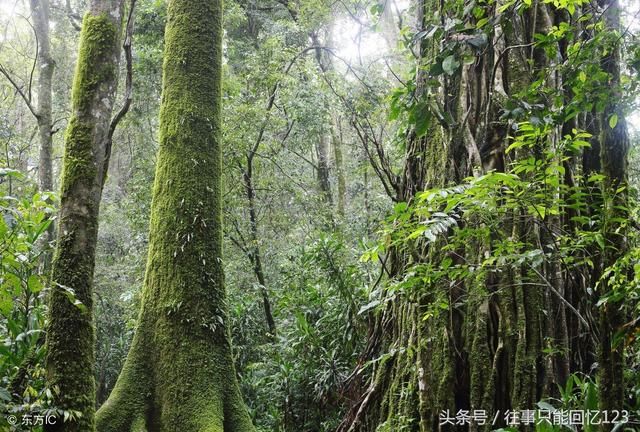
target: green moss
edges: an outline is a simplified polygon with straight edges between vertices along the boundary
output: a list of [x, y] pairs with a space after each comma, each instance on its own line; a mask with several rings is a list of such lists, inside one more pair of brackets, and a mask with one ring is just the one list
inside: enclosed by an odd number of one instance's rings
[[[116, 55], [120, 48], [118, 26], [113, 17], [88, 13], [84, 19], [72, 98], [72, 114], [66, 134], [61, 189], [61, 205], [58, 243], [52, 267], [53, 286], [50, 298], [49, 321], [47, 332], [47, 362], [48, 384], [53, 390], [56, 408], [79, 413], [78, 420], [56, 425], [57, 430], [86, 432], [94, 430], [95, 389], [94, 376], [95, 340], [92, 311], [92, 287], [101, 185], [98, 168], [101, 158], [100, 151], [104, 152], [101, 132], [108, 128], [111, 107], [104, 107], [105, 98], [112, 103], [115, 96], [116, 74], [118, 59]], [[81, 305], [73, 305], [77, 300]]]
[[105, 85], [113, 85], [117, 77], [117, 70], [112, 61], [108, 61], [113, 54], [113, 47], [119, 39], [118, 26], [107, 14], [93, 15], [88, 12], [84, 18], [77, 63], [72, 91], [72, 110], [73, 114], [66, 132], [65, 143], [65, 153], [62, 192], [69, 190], [77, 181], [95, 178], [96, 168], [93, 162], [95, 119], [92, 112], [99, 87]]
[[97, 418], [99, 432], [139, 430], [143, 417], [146, 430], [156, 432], [182, 431], [187, 432], [250, 432], [254, 430], [237, 384], [228, 332], [222, 263], [221, 158], [220, 124], [221, 78], [221, 2], [209, 0], [174, 0], [169, 2], [165, 44], [163, 90], [160, 117], [160, 139], [151, 212], [149, 250], [139, 326], [122, 373], [110, 398], [99, 411]]
[[148, 363], [144, 352], [139, 349], [139, 344], [135, 342], [146, 333], [147, 327], [140, 326], [137, 331], [132, 349], [124, 366], [119, 379], [108, 400], [100, 409], [96, 415], [97, 430], [101, 432], [138, 431], [146, 431], [146, 414], [152, 381], [147, 368]]
[[487, 409], [483, 405], [483, 398], [487, 384], [491, 379], [492, 368], [488, 367], [492, 363], [488, 349], [488, 334], [487, 329], [488, 311], [489, 307], [488, 300], [486, 300], [480, 304], [475, 317], [475, 325], [472, 334], [472, 339], [469, 362], [471, 369], [471, 392], [470, 396], [471, 400], [471, 405], [476, 409]]
[[71, 119], [68, 127], [65, 142], [65, 156], [64, 160], [61, 191], [63, 195], [68, 192], [77, 184], [86, 180], [95, 178], [96, 172], [96, 167], [93, 163], [93, 141], [92, 137], [93, 127], [89, 124], [85, 124], [76, 116]]

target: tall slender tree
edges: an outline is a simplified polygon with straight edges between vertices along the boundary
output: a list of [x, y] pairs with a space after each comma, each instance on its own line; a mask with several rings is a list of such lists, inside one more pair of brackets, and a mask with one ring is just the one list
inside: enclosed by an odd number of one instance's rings
[[97, 413], [97, 429], [101, 432], [117, 431], [190, 432], [249, 432], [254, 430], [238, 387], [229, 338], [222, 261], [221, 173], [222, 169], [220, 131], [222, 44], [222, 5], [220, 0], [169, 0], [165, 44], [163, 88], [160, 118], [160, 139], [151, 213], [149, 251], [140, 317], [130, 352], [112, 394]]
[[51, 54], [49, 20], [50, 5], [48, 0], [32, 0], [30, 2], [38, 48], [37, 58], [38, 70], [38, 81], [37, 118], [40, 141], [40, 152], [38, 173], [40, 191], [51, 191], [53, 187], [53, 178], [52, 155], [53, 148], [52, 129], [52, 83], [55, 64]]
[[243, 173], [243, 181], [249, 207], [249, 212], [250, 234], [248, 246], [240, 245], [252, 264], [262, 298], [262, 300], [265, 318], [270, 335], [275, 336], [277, 331], [268, 290], [265, 274], [262, 261], [262, 254], [260, 245], [258, 216], [256, 200], [256, 192], [254, 184], [254, 160], [261, 141], [261, 136], [256, 145], [246, 154], [246, 166], [242, 167]]
[[340, 217], [344, 217], [347, 197], [346, 196], [347, 186], [343, 148], [343, 137], [341, 123], [341, 119], [336, 116], [332, 116], [332, 138], [337, 188], [337, 212]]
[[8, 69], [0, 64], [0, 71], [16, 90], [37, 122], [39, 139], [38, 187], [42, 191], [51, 191], [53, 187], [52, 149], [53, 145], [52, 133], [52, 81], [55, 68], [55, 63], [51, 54], [49, 15], [50, 17], [50, 5], [49, 0], [30, 0], [30, 8], [36, 45], [36, 55], [34, 71], [37, 65], [37, 102], [32, 101], [32, 79], [24, 86], [19, 85]]
[[65, 149], [61, 187], [61, 202], [57, 246], [52, 266], [52, 285], [46, 341], [47, 349], [46, 363], [49, 385], [53, 391], [55, 406], [72, 414], [71, 419], [63, 423], [62, 419], [46, 427], [48, 431], [90, 431], [94, 429], [95, 393], [94, 372], [95, 366], [95, 340], [92, 309], [93, 277], [98, 226], [99, 207], [109, 159], [113, 124], [111, 118], [116, 96], [121, 52], [121, 36], [125, 5], [125, 0], [92, 0], [83, 21], [78, 58], [72, 93], [72, 112], [65, 138]]

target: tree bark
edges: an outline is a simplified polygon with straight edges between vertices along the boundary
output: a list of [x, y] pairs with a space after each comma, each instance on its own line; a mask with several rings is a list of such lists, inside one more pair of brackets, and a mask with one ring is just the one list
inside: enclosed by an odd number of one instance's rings
[[316, 176], [317, 174], [318, 185], [323, 201], [327, 203], [330, 207], [333, 205], [333, 201], [330, 178], [330, 161], [329, 140], [325, 131], [322, 131], [316, 145], [316, 152], [318, 160]]
[[107, 167], [105, 163], [110, 147], [110, 121], [116, 93], [121, 49], [120, 44], [124, 5], [124, 0], [93, 0], [84, 19], [72, 95], [72, 113], [66, 135], [61, 188], [61, 204], [57, 246], [52, 266], [52, 282], [46, 343], [47, 347], [46, 365], [49, 388], [54, 390], [55, 407], [79, 413], [80, 417], [66, 423], [60, 418], [55, 425], [45, 426], [46, 431], [90, 431], [94, 429], [95, 384], [94, 380], [95, 360], [95, 341], [92, 306], [93, 276], [98, 225], [99, 206]]
[[[439, 415], [444, 409], [455, 415], [461, 410], [483, 410], [492, 415], [510, 410], [534, 409], [538, 401], [557, 392], [557, 385], [563, 386], [570, 372], [583, 371], [570, 363], [568, 344], [595, 329], [579, 314], [588, 298], [587, 287], [567, 284], [582, 277], [583, 267], [567, 268], [554, 243], [562, 232], [567, 232], [566, 220], [551, 213], [535, 221], [526, 208], [508, 207], [499, 228], [474, 244], [465, 244], [446, 254], [439, 249], [444, 242], [404, 241], [401, 248], [390, 247], [382, 261], [390, 279], [403, 282], [407, 271], [425, 264], [437, 267], [445, 257], [459, 265], [493, 254], [503, 239], [512, 238], [523, 243], [522, 251], [536, 247], [546, 252], [543, 264], [510, 265], [472, 277], [433, 282], [420, 282], [406, 292], [395, 290], [380, 302], [385, 305], [371, 321], [370, 338], [362, 363], [373, 370], [360, 399], [354, 403], [338, 430], [342, 432], [381, 430], [435, 431], [439, 430], [476, 431], [492, 429], [479, 424], [440, 426]], [[508, 8], [498, 13], [504, 3], [499, 1], [483, 5], [484, 16], [495, 23], [490, 31], [483, 30], [488, 40], [470, 64], [462, 65], [453, 73], [437, 73], [438, 87], [424, 93], [424, 82], [435, 78], [429, 75], [435, 64], [417, 64], [415, 100], [434, 103], [451, 118], [444, 124], [431, 122], [424, 136], [408, 133], [404, 165], [394, 201], [407, 203], [410, 208], [420, 190], [457, 185], [473, 172], [494, 171], [511, 173], [509, 162], [533, 158], [543, 162], [542, 152], [558, 151], [560, 139], [575, 129], [585, 129], [585, 123], [569, 126], [561, 121], [531, 148], [506, 152], [510, 122], [525, 121], [535, 114], [526, 113], [520, 120], [506, 120], [502, 115], [508, 101], [528, 92], [535, 103], [546, 104], [547, 100], [529, 89], [536, 80], [562, 94], [562, 82], [558, 82], [557, 59], [548, 57], [548, 51], [533, 44], [535, 34], [547, 34], [554, 23], [552, 14], [559, 11], [541, 0], [519, 11]], [[418, 3], [418, 30], [444, 24], [432, 17], [457, 17], [457, 10], [446, 2], [423, 0]], [[444, 33], [439, 40], [421, 44], [422, 60], [436, 62], [442, 45], [461, 35]], [[620, 355], [614, 353], [613, 385], [619, 390]], [[425, 320], [434, 303], [445, 301], [446, 310]], [[620, 172], [620, 149], [611, 156], [613, 172]], [[548, 188], [549, 197], [558, 200], [562, 185]], [[479, 222], [461, 219], [458, 228], [470, 228]], [[594, 339], [587, 338], [585, 352], [595, 349]], [[587, 150], [584, 155], [595, 170], [594, 155]], [[571, 321], [570, 308], [583, 320], [575, 324]], [[575, 364], [592, 367], [588, 355]], [[571, 165], [563, 181], [572, 186]], [[467, 15], [467, 28], [476, 26], [476, 19]], [[501, 416], [494, 428], [506, 425]], [[612, 409], [620, 409], [621, 403], [607, 405]], [[616, 322], [609, 316], [603, 323]]]
[[31, 0], [30, 5], [38, 48], [37, 56], [38, 78], [37, 82], [38, 94], [36, 109], [39, 134], [40, 148], [38, 178], [39, 190], [44, 191], [53, 191], [52, 144], [52, 80], [55, 67], [55, 63], [51, 55], [50, 46], [49, 15], [50, 7], [49, 0]]
[[222, 174], [221, 123], [222, 5], [221, 0], [169, 0], [165, 36], [164, 76], [160, 120], [160, 140], [152, 202], [148, 258], [139, 323], [125, 364], [112, 393], [97, 413], [97, 430], [101, 432], [147, 431], [152, 432], [252, 432], [254, 428], [240, 394], [231, 351], [222, 263]]
[[[626, 122], [619, 102], [622, 98], [621, 90], [620, 71], [621, 64], [618, 34], [621, 30], [620, 16], [621, 10], [618, 0], [600, 0], [600, 4], [604, 11], [604, 23], [615, 39], [602, 60], [602, 69], [609, 74], [609, 82], [612, 93], [609, 97], [609, 102], [603, 113], [602, 124], [601, 165], [604, 176], [603, 189], [605, 220], [602, 230], [603, 237], [607, 239], [602, 259], [602, 268], [606, 269], [614, 265], [627, 249], [625, 226], [616, 220], [627, 220], [629, 216], [627, 194], [627, 159], [629, 148], [629, 138]], [[624, 406], [624, 341], [614, 339], [624, 324], [623, 307], [615, 302], [607, 302], [601, 307], [599, 320], [600, 344], [598, 352], [599, 362], [600, 409], [606, 411], [621, 410]], [[608, 277], [603, 277], [600, 289], [600, 294], [607, 294], [610, 289]], [[614, 424], [603, 424], [601, 428], [605, 431], [613, 430]], [[614, 125], [611, 120], [614, 115], [618, 118]]]
[[[323, 200], [329, 207], [333, 214], [333, 197], [331, 188], [330, 173], [330, 148], [331, 140], [329, 137], [333, 138], [333, 121], [327, 125], [324, 121], [315, 147], [317, 159], [316, 175], [320, 192]], [[316, 48], [315, 53], [316, 59], [320, 73], [324, 75], [328, 71], [333, 69], [333, 65], [330, 57], [321, 48]], [[318, 47], [322, 46], [318, 34], [311, 32], [310, 37], [314, 45]], [[319, 114], [324, 114], [324, 110], [321, 110]], [[326, 107], [327, 112], [329, 107]]]
[[337, 184], [337, 211], [339, 216], [344, 217], [345, 213], [346, 199], [346, 179], [344, 161], [343, 146], [342, 133], [340, 125], [340, 119], [338, 119], [334, 116], [332, 116], [332, 137]]
[[255, 276], [258, 282], [263, 304], [263, 308], [269, 333], [272, 337], [276, 335], [276, 327], [266, 283], [266, 280], [262, 263], [262, 258], [259, 240], [257, 212], [256, 207], [256, 197], [255, 188], [253, 184], [253, 161], [256, 153], [253, 152], [247, 155], [247, 165], [243, 175], [245, 190], [249, 206], [250, 238], [250, 242], [248, 255], [253, 266]]

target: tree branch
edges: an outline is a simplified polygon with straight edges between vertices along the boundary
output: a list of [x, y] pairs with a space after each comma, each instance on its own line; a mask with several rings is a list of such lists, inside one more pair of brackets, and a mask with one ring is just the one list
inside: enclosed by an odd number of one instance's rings
[[29, 110], [34, 116], [37, 120], [39, 118], [39, 114], [31, 102], [30, 98], [26, 95], [22, 89], [14, 80], [4, 66], [4, 65], [0, 64], [0, 74], [4, 75], [24, 101]]
[[126, 33], [123, 45], [126, 61], [126, 78], [125, 99], [123, 105], [113, 118], [110, 124], [107, 140], [107, 144], [105, 148], [104, 171], [106, 174], [108, 167], [112, 150], [113, 136], [118, 125], [128, 112], [132, 103], [133, 97], [133, 70], [132, 47], [132, 40], [134, 29], [134, 16], [136, 0], [131, 0], [129, 10], [126, 27]]
[[128, 112], [132, 103], [133, 97], [133, 71], [132, 48], [132, 40], [134, 28], [134, 15], [136, 0], [131, 0], [127, 22], [125, 39], [123, 45], [126, 61], [126, 80], [125, 99], [123, 105], [111, 121], [108, 138], [111, 143], [115, 130], [120, 122]]

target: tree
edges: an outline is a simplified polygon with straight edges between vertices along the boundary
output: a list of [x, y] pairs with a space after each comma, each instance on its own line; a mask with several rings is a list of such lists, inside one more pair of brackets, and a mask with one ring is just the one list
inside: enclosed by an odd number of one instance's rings
[[347, 197], [346, 198], [347, 183], [345, 171], [345, 166], [343, 154], [343, 148], [341, 123], [341, 119], [334, 116], [332, 119], [332, 141], [334, 153], [334, 161], [336, 169], [337, 185], [337, 212], [340, 217], [344, 217]]
[[252, 263], [254, 271], [262, 298], [263, 308], [268, 329], [270, 336], [275, 336], [277, 331], [275, 321], [273, 316], [271, 302], [269, 297], [265, 275], [262, 263], [262, 256], [260, 248], [260, 243], [258, 227], [258, 218], [256, 208], [256, 193], [254, 185], [254, 159], [261, 140], [261, 137], [251, 151], [247, 151], [246, 162], [246, 166], [242, 167], [243, 173], [243, 181], [249, 207], [250, 237], [249, 246], [245, 246], [239, 243], [238, 244]]
[[[384, 168], [382, 155], [371, 163], [389, 184], [396, 207], [393, 222], [375, 253], [382, 260], [391, 288], [380, 297], [382, 306], [372, 322], [366, 356], [374, 370], [361, 395], [338, 430], [342, 431], [397, 430], [428, 431], [441, 429], [439, 414], [444, 410], [502, 412], [515, 409], [534, 409], [538, 401], [558, 395], [575, 373], [589, 374], [592, 367], [599, 367], [602, 410], [623, 406], [624, 308], [620, 303], [620, 275], [631, 270], [620, 263], [625, 261], [626, 155], [628, 140], [620, 99], [620, 57], [616, 32], [607, 40], [605, 28], [619, 30], [618, 5], [616, 1], [600, 3], [604, 23], [570, 21], [575, 12], [596, 12], [588, 5], [570, 1], [555, 7], [544, 2], [497, 2], [466, 9], [458, 2], [418, 1], [418, 73], [392, 99], [392, 110], [406, 110], [407, 133], [404, 171], [398, 176]], [[602, 175], [584, 177], [594, 165], [580, 166], [578, 155], [593, 158], [587, 138], [598, 144]], [[508, 424], [500, 418], [497, 425], [450, 426], [452, 430], [483, 430]], [[581, 352], [573, 354], [569, 346], [578, 340]], [[595, 349], [599, 348], [600, 362], [595, 364]], [[599, 302], [591, 293], [599, 290]], [[600, 315], [599, 325], [591, 317]]]
[[35, 35], [37, 48], [35, 64], [38, 70], [37, 81], [37, 105], [32, 102], [32, 79], [24, 86], [19, 85], [4, 65], [0, 65], [0, 73], [5, 76], [21, 97], [29, 110], [37, 120], [40, 143], [40, 150], [38, 172], [38, 185], [41, 191], [51, 191], [53, 187], [52, 150], [52, 80], [55, 67], [55, 62], [51, 55], [49, 21], [50, 6], [48, 0], [31, 0], [30, 5], [33, 21], [32, 27]]
[[[602, 0], [600, 3], [604, 11], [605, 27], [615, 35], [609, 50], [602, 60], [602, 68], [609, 76], [609, 83], [612, 89], [612, 93], [602, 115], [603, 130], [600, 151], [601, 164], [605, 180], [603, 185], [605, 208], [608, 213], [603, 231], [609, 241], [603, 253], [603, 268], [615, 268], [617, 260], [628, 250], [627, 239], [628, 233], [625, 224], [619, 222], [630, 219], [628, 193], [627, 189], [629, 140], [627, 127], [623, 112], [620, 106], [621, 94], [621, 62], [619, 33], [621, 29], [620, 16], [621, 11], [618, 0]], [[602, 392], [600, 400], [600, 408], [605, 411], [616, 409], [624, 404], [624, 344], [615, 338], [625, 324], [625, 315], [620, 305], [615, 302], [606, 302], [599, 316], [600, 345], [598, 353], [600, 366], [599, 375]], [[603, 297], [612, 290], [608, 278], [604, 278], [601, 290]], [[611, 430], [615, 425], [603, 425], [603, 430]]]
[[[352, 432], [487, 432], [498, 429], [529, 431], [524, 425], [508, 425], [503, 414], [554, 406], [558, 413], [578, 410], [639, 411], [640, 235], [638, 222], [635, 115], [640, 87], [640, 40], [630, 20], [640, 4], [609, 0], [339, 0], [224, 0], [222, 48], [213, 40], [203, 0], [187, 18], [180, 15], [191, 3], [139, 0], [136, 15], [135, 97], [131, 114], [118, 126], [100, 204], [93, 279], [96, 409], [109, 399], [138, 332], [116, 391], [97, 416], [99, 429], [150, 431], [196, 429], [252, 428], [236, 393], [239, 387], [255, 430], [289, 432], [335, 431]], [[52, 414], [72, 421], [58, 427], [73, 429], [83, 411], [61, 401], [59, 385], [47, 386], [45, 331], [52, 283], [42, 257], [56, 242], [39, 242], [57, 212], [55, 194], [38, 191], [40, 129], [21, 92], [39, 106], [36, 22], [28, 1], [0, 2], [1, 62], [11, 79], [0, 78], [0, 296], [0, 430], [9, 430], [15, 418]], [[74, 6], [85, 8], [91, 1], [50, 0], [51, 56], [56, 59], [52, 96], [55, 130], [68, 126], [76, 42]], [[90, 273], [79, 282], [55, 287], [83, 312]], [[78, 378], [74, 365], [89, 365], [88, 357], [57, 359], [67, 371], [60, 381]], [[73, 348], [89, 331], [73, 332], [52, 331]], [[162, 96], [162, 67], [168, 4], [167, 87]], [[215, 85], [217, 49], [222, 50], [220, 110]], [[231, 421], [224, 407], [237, 401], [242, 421]], [[58, 308], [54, 320], [69, 320], [77, 308]], [[84, 162], [71, 150], [67, 165]], [[75, 214], [65, 220], [66, 226], [84, 221]], [[53, 182], [63, 164], [53, 159]], [[220, 203], [208, 199], [220, 187]], [[223, 218], [222, 247], [216, 229]], [[89, 258], [69, 264], [81, 270]], [[64, 134], [53, 134], [55, 149]], [[489, 424], [477, 424], [483, 412]]]
[[220, 134], [222, 43], [222, 6], [220, 0], [171, 0], [168, 5], [165, 45], [163, 89], [160, 117], [160, 140], [152, 203], [148, 258], [140, 317], [132, 345], [120, 376], [110, 397], [97, 413], [97, 428], [100, 432], [145, 430], [150, 431], [206, 431], [251, 432], [253, 427], [238, 388], [229, 338], [222, 263], [221, 173], [222, 169]]
[[46, 343], [47, 350], [46, 363], [49, 387], [53, 390], [55, 406], [71, 414], [71, 420], [63, 424], [61, 419], [54, 425], [49, 425], [46, 430], [85, 431], [94, 429], [95, 393], [94, 371], [95, 357], [95, 340], [93, 322], [92, 293], [99, 210], [102, 191], [107, 172], [113, 130], [116, 123], [111, 121], [118, 80], [121, 49], [121, 31], [125, 5], [124, 0], [97, 1], [93, 0], [84, 18], [72, 95], [72, 114], [66, 134], [61, 190], [61, 199], [57, 246], [52, 266], [52, 283]]
[[50, 49], [49, 26], [49, 12], [50, 8], [48, 0], [31, 0], [31, 9], [34, 21], [34, 30], [36, 34], [38, 50], [37, 57], [37, 63], [39, 72], [38, 79], [38, 101], [36, 110], [40, 141], [39, 180], [39, 187], [41, 191], [49, 191], [53, 189], [52, 147], [52, 127], [53, 123], [52, 116], [52, 82], [55, 63], [51, 55]]

